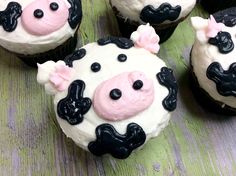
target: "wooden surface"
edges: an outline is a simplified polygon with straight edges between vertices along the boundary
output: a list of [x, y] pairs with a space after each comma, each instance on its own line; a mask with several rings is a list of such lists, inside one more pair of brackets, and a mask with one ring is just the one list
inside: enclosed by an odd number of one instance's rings
[[[55, 120], [55, 116], [52, 104], [52, 99], [46, 95], [42, 87], [37, 84], [36, 79], [36, 70], [25, 65], [13, 55], [3, 50], [0, 50], [0, 90], [1, 97], [0, 102], [0, 175], [20, 175], [24, 176], [29, 175], [69, 175], [109, 176], [113, 175], [130, 176], [158, 175], [171, 176], [176, 175], [199, 176], [236, 175], [236, 117], [228, 118], [210, 113], [200, 107], [195, 101], [188, 85], [189, 54], [194, 38], [193, 32], [190, 26], [188, 18], [184, 23], [180, 24], [172, 37], [165, 43], [161, 46], [161, 50], [159, 56], [166, 61], [168, 65], [174, 69], [177, 76], [180, 90], [179, 95], [178, 108], [174, 113], [168, 127], [156, 138], [148, 142], [143, 149], [132, 155], [127, 160], [117, 160], [109, 156], [99, 157], [95, 157], [76, 146], [71, 140], [66, 138]], [[84, 16], [82, 24], [79, 31], [79, 42], [78, 46], [94, 41], [101, 37], [108, 35], [118, 35], [117, 25], [109, 5], [105, 0], [83, 0], [83, 8]], [[208, 16], [198, 6], [191, 15], [195, 15]]]

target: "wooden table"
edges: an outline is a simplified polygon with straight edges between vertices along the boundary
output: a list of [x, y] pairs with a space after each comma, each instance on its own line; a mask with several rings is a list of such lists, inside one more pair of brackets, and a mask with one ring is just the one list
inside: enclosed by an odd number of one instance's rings
[[[165, 60], [168, 65], [174, 69], [178, 79], [179, 87], [179, 95], [178, 108], [173, 114], [172, 118], [168, 127], [156, 138], [148, 142], [143, 149], [132, 155], [127, 160], [118, 160], [108, 156], [100, 157], [96, 157], [82, 150], [74, 144], [72, 140], [66, 138], [56, 121], [51, 97], [45, 94], [43, 87], [39, 86], [36, 81], [36, 70], [25, 65], [13, 55], [3, 50], [0, 50], [0, 120], [0, 175], [20, 175], [24, 176], [29, 175], [88, 175], [92, 176], [115, 175], [139, 176], [148, 175], [178, 175], [197, 176], [236, 175], [236, 118], [228, 118], [210, 113], [200, 107], [194, 99], [188, 84], [189, 53], [194, 39], [194, 34], [188, 17], [186, 21], [179, 25], [173, 36], [165, 43], [161, 45], [160, 57]], [[94, 41], [101, 37], [108, 35], [119, 35], [116, 21], [109, 5], [106, 0], [83, 0], [83, 7], [84, 17], [79, 32], [79, 42], [78, 46]], [[206, 17], [209, 16], [197, 6], [190, 16], [199, 15]]]

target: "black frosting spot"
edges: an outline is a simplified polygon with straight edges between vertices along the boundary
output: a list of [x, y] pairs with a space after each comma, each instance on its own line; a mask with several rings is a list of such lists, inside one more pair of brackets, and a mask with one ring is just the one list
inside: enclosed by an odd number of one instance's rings
[[50, 5], [50, 9], [53, 11], [57, 11], [59, 7], [59, 6], [56, 2], [52, 2]]
[[124, 54], [119, 54], [117, 59], [119, 60], [117, 61], [124, 62], [127, 60], [127, 56]]
[[125, 38], [110, 36], [109, 37], [103, 38], [98, 40], [97, 42], [98, 44], [103, 46], [104, 45], [110, 44], [111, 43], [116, 44], [119, 48], [124, 49], [128, 49], [134, 46], [133, 42], [132, 41], [132, 40]]
[[91, 70], [94, 72], [96, 72], [100, 71], [101, 67], [102, 66], [98, 63], [96, 62], [91, 65]]
[[160, 84], [166, 87], [169, 91], [169, 92], [168, 96], [164, 99], [162, 103], [164, 108], [169, 111], [171, 111], [175, 110], [177, 103], [177, 96], [178, 88], [177, 83], [172, 70], [166, 67], [163, 67], [160, 72], [156, 75], [158, 80]]
[[20, 4], [16, 2], [10, 2], [7, 6], [7, 7], [4, 11], [0, 11], [0, 25], [2, 25], [4, 30], [8, 32], [11, 32], [15, 30], [17, 26], [17, 19], [21, 16], [22, 12], [22, 8]]
[[117, 100], [121, 98], [122, 94], [121, 90], [116, 88], [110, 91], [110, 98], [114, 100]]
[[66, 64], [67, 65], [70, 67], [73, 67], [73, 61], [82, 59], [86, 54], [86, 50], [82, 48], [83, 49], [76, 50], [71, 54], [67, 56], [64, 60], [64, 61]]
[[108, 124], [103, 124], [97, 127], [96, 130], [96, 137], [97, 137], [96, 141], [90, 142], [88, 146], [89, 151], [95, 155], [100, 156], [107, 153], [111, 154], [114, 157], [120, 159], [124, 159], [128, 157], [134, 149], [138, 148], [140, 146], [145, 143], [146, 137], [145, 133], [143, 130], [138, 124], [134, 123], [130, 123], [127, 127], [127, 131], [126, 134], [122, 135], [117, 132], [112, 125]]
[[236, 24], [236, 7], [233, 7], [222, 11], [220, 11], [214, 14], [213, 15], [215, 19], [219, 24], [220, 22], [225, 24], [226, 26], [231, 27], [235, 26]]
[[40, 9], [36, 9], [34, 12], [34, 16], [37, 18], [42, 18], [44, 16], [44, 12]]
[[82, 16], [82, 9], [81, 0], [68, 0], [69, 4], [70, 2], [71, 7], [69, 9], [69, 16], [68, 21], [70, 25], [71, 28], [74, 29], [75, 29], [80, 22], [81, 22]]
[[143, 82], [140, 80], [136, 80], [133, 84], [133, 89], [138, 90], [140, 90], [143, 86]]
[[90, 98], [85, 98], [84, 99], [83, 94], [85, 87], [85, 83], [81, 80], [74, 80], [76, 81], [72, 82], [68, 90], [68, 94], [67, 97], [59, 101], [59, 102], [57, 105], [57, 112], [59, 117], [63, 119], [68, 121], [71, 125], [75, 125], [80, 123], [82, 122], [84, 117], [82, 116], [88, 112], [91, 106], [92, 102]]
[[140, 19], [144, 21], [144, 22], [148, 22], [154, 24], [160, 24], [167, 20], [173, 21], [177, 19], [179, 17], [181, 10], [181, 6], [177, 5], [176, 7], [172, 7], [169, 3], [163, 3], [156, 9], [151, 5], [145, 6], [142, 10], [140, 15]]
[[216, 84], [217, 91], [218, 91], [220, 95], [225, 96], [232, 96], [236, 97], [236, 63], [232, 63], [229, 68], [229, 69], [225, 71], [220, 64], [221, 63], [215, 62], [214, 62], [209, 65], [209, 66], [206, 74], [208, 78], [209, 79], [215, 82]]
[[226, 32], [218, 32], [217, 36], [214, 38], [210, 38], [208, 41], [209, 43], [218, 47], [220, 53], [225, 54], [230, 53], [234, 48], [234, 44], [231, 38], [231, 37], [230, 33]]

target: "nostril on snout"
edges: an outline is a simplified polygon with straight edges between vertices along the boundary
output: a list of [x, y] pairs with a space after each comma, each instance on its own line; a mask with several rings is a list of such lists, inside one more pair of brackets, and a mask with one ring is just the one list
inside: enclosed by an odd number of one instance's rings
[[133, 89], [138, 90], [142, 88], [143, 86], [143, 82], [140, 80], [136, 80], [133, 84]]
[[37, 18], [42, 18], [44, 14], [42, 10], [40, 9], [36, 9], [34, 12], [34, 16]]
[[52, 2], [50, 5], [50, 9], [53, 11], [54, 11], [58, 10], [59, 6], [56, 2]]
[[122, 94], [121, 90], [120, 90], [116, 88], [117, 89], [114, 89], [110, 91], [110, 95], [111, 99], [116, 100], [118, 100], [122, 95]]

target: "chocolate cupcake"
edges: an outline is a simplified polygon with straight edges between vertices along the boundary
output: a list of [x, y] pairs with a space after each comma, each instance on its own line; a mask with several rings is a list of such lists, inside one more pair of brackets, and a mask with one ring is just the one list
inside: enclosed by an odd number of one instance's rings
[[132, 40], [126, 38], [112, 37], [108, 37], [100, 39], [96, 42], [88, 44], [77, 50], [62, 61], [55, 62], [49, 61], [43, 64], [39, 65], [37, 79], [40, 84], [44, 85], [46, 91], [54, 96], [54, 102], [57, 119], [61, 128], [66, 135], [71, 138], [82, 148], [98, 156], [109, 154], [116, 158], [123, 159], [127, 158], [133, 151], [140, 148], [150, 139], [157, 136], [168, 124], [171, 114], [175, 110], [177, 101], [177, 84], [172, 70], [160, 59], [156, 55], [159, 49], [158, 41], [159, 37], [155, 34], [155, 30], [148, 26], [140, 26], [136, 32], [131, 37]]
[[200, 2], [206, 11], [207, 10], [209, 13], [213, 13], [227, 8], [234, 7], [236, 6], [236, 0], [200, 0]]
[[215, 112], [232, 115], [236, 115], [236, 53], [235, 46], [236, 40], [235, 36], [236, 32], [236, 8], [231, 8], [223, 11], [218, 12], [214, 14], [208, 19], [204, 19], [200, 17], [192, 17], [192, 24], [196, 32], [196, 39], [192, 49], [191, 56], [191, 61], [192, 83], [193, 91], [196, 96], [198, 100], [200, 100], [202, 105], [206, 107]]
[[117, 18], [120, 30], [123, 36], [129, 37], [132, 32], [136, 30], [139, 25], [148, 23], [155, 28], [156, 31], [160, 38], [160, 43], [166, 41], [172, 34], [179, 23], [185, 19], [192, 10], [196, 4], [196, 0], [128, 0], [130, 1], [124, 0], [110, 0], [110, 3]]
[[15, 54], [27, 64], [32, 66], [36, 66], [36, 64], [45, 62], [49, 58], [56, 61], [63, 58], [75, 49], [77, 41], [77, 30], [81, 22], [82, 14], [81, 4], [80, 0], [24, 0], [20, 1], [4, 1], [0, 3], [0, 46]]

